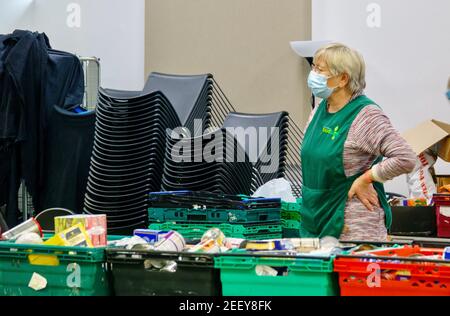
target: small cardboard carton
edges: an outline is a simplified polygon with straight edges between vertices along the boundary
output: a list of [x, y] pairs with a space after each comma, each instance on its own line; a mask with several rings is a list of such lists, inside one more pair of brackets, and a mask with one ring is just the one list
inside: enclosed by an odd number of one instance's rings
[[424, 122], [413, 128], [403, 133], [402, 135], [416, 153], [418, 155], [427, 149], [436, 145], [436, 148], [438, 156], [445, 161], [450, 162], [450, 124], [433, 119]]

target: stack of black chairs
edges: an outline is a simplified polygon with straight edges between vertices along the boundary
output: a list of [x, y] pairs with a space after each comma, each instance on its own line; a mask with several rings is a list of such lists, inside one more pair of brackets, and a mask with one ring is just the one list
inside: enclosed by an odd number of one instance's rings
[[183, 127], [191, 134], [201, 134], [200, 130], [206, 129], [213, 123], [223, 124], [224, 115], [234, 109], [210, 74], [203, 75], [187, 76], [152, 73], [142, 91], [129, 91], [106, 89], [100, 89], [98, 99], [94, 146], [91, 162], [84, 211], [89, 214], [107, 214], [109, 234], [131, 234], [135, 228], [146, 228], [148, 220], [147, 212], [148, 192], [161, 190], [166, 149], [166, 134], [178, 127]]
[[[284, 167], [286, 159], [286, 154], [288, 126], [288, 112], [282, 112], [267, 114], [248, 114], [232, 112], [226, 118], [223, 127], [230, 131], [235, 131], [234, 136], [238, 142], [245, 150], [250, 159], [253, 163], [255, 169], [254, 172], [260, 175], [261, 182], [257, 185], [261, 185], [273, 179], [279, 178], [284, 176]], [[247, 133], [243, 133], [243, 131], [247, 130]]]
[[[234, 135], [246, 152], [254, 166], [254, 179], [260, 179], [259, 186], [271, 180], [285, 177], [291, 184], [294, 196], [301, 197], [302, 177], [300, 159], [300, 148], [303, 138], [303, 134], [300, 129], [290, 118], [288, 112], [281, 112], [266, 114], [251, 114], [237, 113], [233, 112], [228, 114], [224, 121], [223, 127], [235, 131]], [[252, 142], [250, 133], [244, 134], [235, 128], [254, 128], [256, 136]]]
[[[258, 187], [271, 180], [285, 177], [292, 183], [294, 196], [301, 197], [301, 187], [300, 156], [299, 152], [302, 134], [297, 131], [295, 126], [290, 129], [289, 113], [281, 112], [269, 114], [247, 114], [232, 112], [227, 115], [221, 128], [196, 137], [183, 137], [182, 133], [168, 133], [162, 189], [167, 191], [186, 190], [216, 192], [226, 194], [252, 194]], [[297, 153], [288, 156], [289, 147], [298, 147]], [[211, 153], [211, 147], [217, 150], [207, 158], [203, 153]]]
[[89, 214], [106, 214], [108, 221], [108, 232], [114, 234], [121, 234], [128, 233], [135, 228], [145, 227], [147, 220], [146, 212], [147, 206], [147, 195], [149, 191], [159, 190], [160, 179], [162, 175], [165, 143], [165, 129], [179, 127], [180, 122], [176, 113], [165, 96], [159, 92], [154, 92], [142, 95], [132, 92], [99, 89], [99, 99], [96, 112], [97, 116], [95, 130], [95, 137], [87, 188], [85, 199], [85, 212]]
[[233, 135], [227, 133], [226, 129], [215, 129], [196, 137], [187, 137], [181, 132], [177, 133], [174, 131], [168, 136], [167, 141], [166, 154], [164, 164], [164, 174], [162, 184], [162, 189], [168, 191], [186, 190], [199, 191], [215, 192], [227, 194], [249, 194], [257, 188], [257, 182], [253, 180], [253, 166], [244, 150]]
[[[173, 75], [158, 73], [151, 73], [144, 88], [143, 93], [147, 93], [159, 91], [166, 95], [171, 104], [177, 113], [181, 123], [180, 127], [184, 127], [193, 135], [201, 135], [205, 129], [211, 126], [221, 127], [225, 116], [231, 111], [235, 110], [211, 74], [185, 76], [181, 75]], [[197, 124], [194, 120], [198, 120]]]

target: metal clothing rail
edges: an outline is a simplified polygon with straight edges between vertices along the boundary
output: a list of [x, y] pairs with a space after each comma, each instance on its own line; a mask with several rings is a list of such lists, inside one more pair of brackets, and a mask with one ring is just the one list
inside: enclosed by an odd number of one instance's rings
[[84, 74], [85, 84], [85, 88], [83, 104], [83, 108], [89, 111], [95, 109], [97, 105], [98, 91], [101, 84], [101, 74], [100, 59], [96, 57], [79, 57], [80, 62], [82, 63]]

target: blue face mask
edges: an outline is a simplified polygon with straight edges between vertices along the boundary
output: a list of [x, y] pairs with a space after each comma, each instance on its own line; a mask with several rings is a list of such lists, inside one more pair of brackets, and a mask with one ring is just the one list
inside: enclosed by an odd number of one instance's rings
[[447, 95], [448, 100], [450, 100], [450, 90], [448, 90], [446, 95]]
[[319, 98], [324, 99], [328, 99], [333, 92], [335, 88], [329, 88], [327, 84], [327, 82], [329, 78], [314, 71], [311, 71], [308, 78], [308, 85], [309, 87], [312, 91], [313, 95]]

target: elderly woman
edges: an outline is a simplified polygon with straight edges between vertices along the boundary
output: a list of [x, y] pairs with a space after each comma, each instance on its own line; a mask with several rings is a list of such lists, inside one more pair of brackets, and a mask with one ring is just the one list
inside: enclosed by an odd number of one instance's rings
[[411, 172], [415, 166], [416, 156], [410, 147], [395, 129], [380, 107], [373, 101], [364, 95], [365, 81], [365, 64], [361, 54], [344, 45], [335, 43], [322, 48], [315, 54], [313, 68], [308, 79], [308, 84], [315, 96], [324, 99], [313, 112], [308, 122], [301, 151], [303, 178], [302, 236], [309, 237], [333, 236], [342, 240], [368, 240], [385, 241], [388, 237], [387, 229], [391, 223], [391, 211], [386, 199], [383, 183], [402, 174]]

